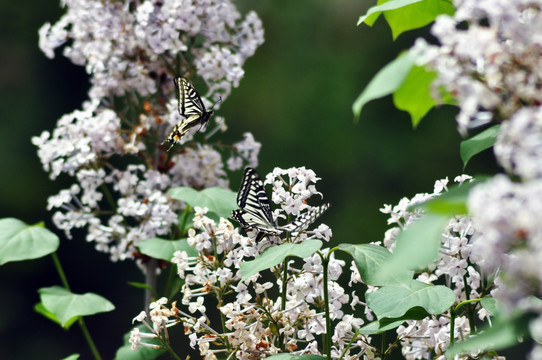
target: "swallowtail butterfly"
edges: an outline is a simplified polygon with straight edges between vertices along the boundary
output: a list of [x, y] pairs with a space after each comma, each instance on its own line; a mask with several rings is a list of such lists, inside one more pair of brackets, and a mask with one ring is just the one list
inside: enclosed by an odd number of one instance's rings
[[195, 88], [188, 79], [181, 77], [177, 77], [173, 79], [177, 90], [178, 104], [178, 111], [184, 118], [176, 125], [166, 139], [162, 144], [163, 146], [167, 142], [171, 144], [167, 151], [169, 152], [174, 145], [179, 142], [188, 131], [191, 128], [198, 125], [205, 126], [214, 112], [211, 110], [207, 111], [200, 97]]
[[241, 209], [233, 211], [232, 217], [236, 221], [246, 230], [249, 229], [257, 230], [256, 242], [260, 240], [266, 236], [271, 235], [280, 235], [283, 231], [291, 232], [308, 225], [312, 223], [330, 207], [329, 203], [317, 207], [308, 212], [298, 216], [296, 220], [283, 226], [278, 226], [274, 220], [270, 206], [269, 199], [265, 191], [263, 181], [254, 168], [247, 167], [244, 172], [243, 180], [237, 198], [237, 204]]

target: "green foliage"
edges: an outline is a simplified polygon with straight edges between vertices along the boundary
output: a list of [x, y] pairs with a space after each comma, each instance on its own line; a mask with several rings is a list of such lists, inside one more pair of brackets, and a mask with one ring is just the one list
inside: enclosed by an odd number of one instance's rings
[[43, 224], [33, 225], [30, 226], [19, 220], [14, 218], [4, 218], [0, 220], [0, 265], [13, 261], [18, 261], [39, 258], [54, 252], [58, 249], [59, 243], [58, 237], [53, 233], [43, 227]]
[[[154, 349], [147, 347], [141, 346], [137, 351], [133, 351], [129, 342], [131, 330], [123, 336], [123, 346], [118, 349], [115, 356], [115, 360], [147, 360], [154, 359], [166, 352], [162, 349]], [[146, 339], [144, 343], [155, 343], [156, 345], [160, 345], [159, 341], [155, 339]], [[141, 324], [135, 327], [139, 328], [142, 331], [148, 331], [144, 324]]]
[[396, 318], [385, 318], [379, 319], [368, 324], [359, 329], [359, 333], [369, 335], [382, 333], [389, 330], [394, 329], [401, 325], [407, 320], [419, 320], [423, 319], [429, 315], [427, 311], [420, 307], [415, 307], [408, 310], [403, 316]]
[[390, 1], [379, 1], [378, 3], [379, 5], [371, 7], [367, 12], [367, 13], [359, 18], [357, 24], [358, 26], [363, 23], [365, 23], [369, 26], [372, 26], [378, 18], [383, 12], [390, 11], [403, 8], [424, 0], [392, 0]]
[[353, 104], [353, 111], [356, 121], [359, 119], [363, 106], [370, 101], [393, 93], [400, 88], [404, 81], [408, 76], [414, 65], [414, 60], [410, 53], [405, 52], [377, 73]]
[[378, 275], [387, 264], [391, 257], [391, 253], [384, 247], [371, 244], [359, 244], [355, 245], [351, 244], [340, 244], [338, 248], [350, 254], [353, 258], [360, 273], [361, 278], [367, 285], [379, 286], [401, 282], [409, 282], [412, 278], [414, 271], [405, 271], [398, 273], [396, 277], [389, 279], [382, 279]]
[[499, 311], [498, 305], [496, 300], [492, 297], [485, 297], [481, 299], [481, 305], [492, 315], [496, 315]]
[[423, 1], [412, 3], [411, 5], [395, 10], [385, 12], [384, 15], [392, 31], [394, 41], [401, 33], [415, 29], [420, 28], [434, 21], [437, 16], [443, 14], [453, 15], [455, 11], [451, 0], [423, 0]]
[[441, 14], [447, 14], [452, 15], [455, 10], [451, 1], [447, 0], [379, 0], [378, 5], [370, 8], [365, 15], [361, 16], [358, 20], [357, 25], [364, 23], [371, 27], [379, 16], [383, 13], [392, 31], [394, 41], [401, 33], [406, 31], [416, 29], [424, 26], [434, 21], [437, 16]]
[[215, 213], [222, 217], [227, 218], [231, 215], [232, 211], [237, 208], [236, 200], [237, 194], [230, 190], [219, 187], [213, 187], [198, 191], [188, 187], [178, 187], [171, 190], [169, 194], [172, 198], [183, 201], [193, 207], [199, 206], [200, 208], [207, 207], [210, 211]]
[[42, 302], [35, 304], [34, 309], [35, 311], [43, 316], [65, 328], [65, 329], [69, 329], [78, 319], [77, 317], [74, 317], [64, 324], [50, 311], [46, 309]]
[[154, 258], [164, 260], [170, 262], [173, 257], [174, 251], [186, 251], [189, 257], [194, 257], [198, 255], [197, 250], [193, 247], [188, 244], [186, 239], [174, 240], [168, 240], [157, 238], [152, 238], [140, 243], [138, 248], [141, 253]]
[[374, 312], [379, 319], [386, 318], [397, 318], [405, 315], [411, 309], [417, 307], [421, 307], [426, 310], [429, 314], [440, 314], [446, 311], [455, 301], [455, 293], [447, 287], [438, 285], [429, 285], [413, 279], [409, 284], [403, 284], [383, 286], [376, 291], [366, 295], [368, 305]]
[[263, 270], [268, 269], [281, 263], [289, 256], [294, 256], [304, 258], [312, 255], [322, 246], [322, 242], [319, 240], [306, 240], [301, 244], [287, 243], [277, 246], [269, 247], [260, 255], [254, 260], [242, 263], [240, 269], [243, 276], [243, 281], [255, 274]]
[[[432, 81], [437, 77], [436, 73], [428, 70], [424, 67], [415, 65], [415, 60], [412, 54], [405, 52], [386, 66], [376, 74], [361, 94], [355, 101], [353, 105], [353, 110], [356, 121], [359, 119], [363, 106], [370, 101], [388, 95], [393, 94], [393, 100], [396, 107], [409, 113], [413, 127], [416, 128], [420, 121], [427, 113], [432, 108], [437, 104], [436, 100], [432, 98], [430, 89]], [[442, 103], [451, 103], [449, 97], [443, 96]]]
[[410, 114], [413, 127], [416, 128], [419, 123], [429, 110], [434, 107], [437, 103], [431, 96], [431, 84], [437, 75], [435, 72], [426, 70], [425, 67], [419, 66], [413, 66], [408, 75], [402, 84], [393, 94], [393, 100], [395, 105], [398, 109], [406, 111]]
[[515, 345], [529, 335], [528, 326], [531, 315], [522, 314], [511, 318], [497, 317], [493, 322], [491, 326], [487, 325], [474, 336], [464, 341], [457, 343], [450, 347], [446, 353], [446, 359], [453, 359], [455, 355], [472, 351], [497, 350], [503, 349]]
[[423, 210], [428, 213], [446, 216], [451, 218], [456, 215], [462, 215], [468, 213], [466, 202], [467, 202], [468, 194], [474, 186], [476, 186], [485, 180], [485, 177], [477, 177], [475, 181], [452, 187], [446, 192], [439, 196], [416, 207]]
[[68, 322], [73, 319], [78, 317], [111, 311], [115, 309], [114, 305], [106, 299], [98, 295], [92, 293], [88, 293], [81, 295], [75, 294], [61, 287], [54, 286], [52, 287], [39, 289], [41, 302], [45, 308], [57, 318], [60, 322], [61, 326], [65, 327]]
[[500, 129], [500, 125], [495, 125], [472, 137], [472, 138], [462, 141], [460, 145], [460, 153], [465, 169], [470, 159], [475, 155], [493, 146], [496, 140], [497, 135]]
[[440, 245], [442, 232], [444, 228], [449, 221], [449, 217], [440, 215], [428, 214], [411, 225], [400, 233], [397, 238], [397, 245], [392, 257], [378, 276], [383, 281], [388, 281], [407, 269], [414, 269], [421, 268], [429, 264], [435, 260]]
[[80, 354], [73, 354], [69, 356], [61, 360], [78, 360], [80, 356]]

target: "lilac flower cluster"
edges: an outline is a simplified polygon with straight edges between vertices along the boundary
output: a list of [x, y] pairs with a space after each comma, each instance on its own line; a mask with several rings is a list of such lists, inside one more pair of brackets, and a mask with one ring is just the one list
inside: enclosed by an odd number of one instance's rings
[[226, 98], [244, 75], [243, 64], [263, 42], [262, 23], [253, 11], [243, 18], [231, 1], [197, 0], [150, 0], [134, 2], [87, 0], [65, 0], [66, 13], [53, 25], [47, 23], [39, 30], [41, 50], [50, 58], [54, 57], [56, 48], [63, 47], [63, 54], [74, 63], [85, 67], [91, 81], [88, 100], [81, 109], [60, 117], [55, 128], [32, 139], [44, 168], [53, 180], [65, 173], [75, 178], [76, 184], [49, 198], [48, 209], [55, 210], [54, 223], [70, 237], [73, 228], [87, 228], [86, 239], [95, 243], [96, 249], [110, 254], [112, 260], [132, 259], [135, 248], [140, 242], [158, 235], [167, 236], [177, 223], [177, 213], [185, 205], [171, 199], [166, 195], [171, 187], [183, 185], [198, 189], [214, 186], [228, 186], [225, 168], [236, 171], [245, 165], [256, 166], [260, 145], [249, 132], [242, 141], [232, 145], [213, 145], [207, 140], [218, 131], [227, 129], [223, 118], [216, 116], [201, 144], [194, 141], [195, 127], [183, 138], [183, 150], [168, 157], [158, 145], [182, 118], [178, 113], [172, 78], [179, 75], [196, 77], [208, 87], [201, 100]]
[[[470, 299], [480, 298], [484, 292], [482, 276], [478, 267], [473, 253], [475, 244], [476, 233], [472, 218], [465, 216], [456, 216], [450, 220], [441, 237], [441, 249], [435, 262], [422, 272], [417, 275], [416, 279], [429, 284], [444, 280], [445, 284], [456, 293], [456, 303]], [[410, 320], [404, 325], [398, 326], [397, 333], [401, 343], [402, 353], [405, 358], [410, 360], [419, 359], [445, 359], [444, 354], [450, 344], [450, 313], [439, 314], [416, 321]], [[441, 195], [447, 188], [448, 178], [436, 182], [432, 193], [416, 194], [412, 199], [404, 198], [396, 206], [386, 205], [380, 211], [389, 215], [388, 223], [397, 225], [387, 230], [383, 244], [391, 251], [395, 248], [397, 235], [406, 228], [424, 215], [422, 210], [411, 207]], [[468, 318], [462, 315], [455, 318], [455, 339], [462, 339], [469, 336], [472, 330]], [[483, 321], [488, 320], [489, 316], [487, 310], [478, 306], [475, 311], [479, 319]], [[454, 181], [460, 184], [473, 179], [467, 175], [456, 176]]]
[[[542, 339], [542, 306], [540, 302], [542, 295], [542, 274], [540, 263], [542, 256], [542, 224], [540, 220], [542, 215], [542, 181], [538, 179], [522, 182], [514, 182], [504, 175], [497, 175], [489, 181], [474, 188], [469, 197], [469, 208], [473, 213], [475, 225], [479, 232], [473, 251], [473, 256], [487, 274], [496, 273], [495, 283], [498, 287], [490, 294], [501, 302], [507, 311], [524, 311], [536, 314], [536, 318], [530, 324], [532, 337], [538, 340]], [[531, 355], [531, 359], [542, 359], [542, 347], [537, 344]]]
[[457, 120], [460, 131], [464, 133], [470, 128], [486, 124], [491, 121], [499, 122], [510, 118], [516, 111], [526, 106], [538, 107], [542, 100], [542, 93], [539, 88], [542, 81], [542, 44], [542, 0], [455, 0], [456, 13], [452, 16], [442, 15], [438, 17], [432, 27], [431, 32], [440, 42], [440, 46], [429, 46], [422, 39], [416, 46], [424, 55], [422, 61], [428, 61], [430, 67], [438, 73], [438, 79], [434, 84], [436, 89], [443, 87], [457, 100], [460, 110]]
[[[539, 300], [542, 294], [542, 273], [540, 269], [540, 233], [540, 220], [542, 216], [541, 196], [542, 158], [542, 0], [462, 0], [454, 2], [456, 9], [454, 16], [440, 16], [432, 27], [432, 32], [440, 42], [440, 46], [429, 46], [421, 40], [415, 47], [424, 62], [438, 73], [437, 88], [443, 87], [457, 100], [460, 111], [457, 119], [460, 131], [464, 133], [470, 128], [491, 123], [501, 123], [493, 150], [497, 160], [509, 175], [498, 175], [486, 183], [475, 188], [470, 194], [468, 204], [476, 230], [471, 259], [488, 275], [496, 275], [495, 282], [498, 286], [491, 294], [509, 309], [520, 309], [538, 314], [538, 319], [532, 322], [532, 334], [535, 339], [541, 340], [542, 308], [534, 299]], [[542, 348], [539, 344], [533, 351], [532, 358], [542, 359]]]
[[[172, 316], [161, 324], [182, 322], [189, 336], [191, 346], [198, 348], [202, 356], [208, 359], [216, 358], [220, 353], [239, 359], [263, 358], [284, 351], [278, 345], [282, 343], [287, 352], [295, 354], [321, 354], [317, 339], [326, 331], [326, 321], [323, 310], [323, 265], [321, 256], [315, 253], [299, 262], [289, 262], [286, 270], [283, 263], [271, 271], [277, 278], [270, 282], [259, 273], [242, 282], [241, 264], [256, 256], [271, 243], [280, 244], [287, 240], [272, 236], [272, 241], [264, 240], [255, 244], [253, 236], [243, 236], [228, 220], [221, 218], [218, 223], [206, 216], [206, 209], [197, 208], [192, 227], [189, 231], [188, 243], [200, 253], [192, 259], [184, 252], [176, 252], [172, 262], [177, 265], [179, 276], [184, 279], [182, 303], [191, 315], [184, 314]], [[344, 313], [343, 306], [352, 301], [352, 307], [365, 304], [353, 301], [348, 291], [337, 282], [342, 273], [345, 262], [337, 259], [324, 248], [320, 252], [325, 258], [329, 253], [328, 278], [330, 317], [336, 324], [333, 334], [332, 358], [338, 358], [346, 350], [350, 340], [354, 340], [346, 352], [346, 358], [373, 359], [374, 349], [369, 345], [370, 337], [358, 335], [354, 338], [355, 332], [365, 321]], [[304, 168], [276, 169], [266, 177], [266, 182], [273, 185], [272, 199], [281, 208], [275, 212], [277, 218], [286, 213], [295, 217], [312, 208], [304, 200], [317, 192], [314, 183], [318, 180], [313, 171]], [[211, 295], [219, 301], [222, 318], [222, 328], [211, 327], [208, 320], [206, 300]], [[322, 223], [315, 231], [301, 230], [289, 239], [298, 242], [312, 237], [329, 240], [332, 231]], [[165, 327], [154, 324], [154, 330], [144, 336], [163, 339]], [[131, 341], [133, 347], [146, 346], [137, 329]], [[280, 296], [270, 296], [278, 292], [285, 294], [285, 300]], [[283, 271], [287, 272], [287, 283], [283, 283]], [[290, 204], [302, 204], [296, 208]]]
[[[142, 96], [151, 95], [171, 87], [171, 81], [167, 81], [168, 88], [159, 82], [162, 77], [171, 78], [170, 69], [180, 65], [182, 72], [196, 71], [207, 83], [211, 89], [210, 93], [227, 97], [232, 86], [237, 86], [244, 73], [242, 67], [246, 59], [253, 55], [258, 46], [263, 43], [262, 23], [254, 12], [249, 13], [244, 20], [230, 1], [198, 0], [149, 0], [138, 2], [98, 1], [93, 0], [64, 0], [63, 5], [68, 8], [66, 14], [54, 25], [47, 23], [40, 29], [40, 48], [50, 58], [54, 58], [54, 49], [69, 41], [63, 52], [73, 63], [84, 66], [92, 79], [91, 99], [136, 92]], [[192, 63], [187, 62], [190, 57], [194, 58]], [[180, 58], [181, 64], [176, 63]]]

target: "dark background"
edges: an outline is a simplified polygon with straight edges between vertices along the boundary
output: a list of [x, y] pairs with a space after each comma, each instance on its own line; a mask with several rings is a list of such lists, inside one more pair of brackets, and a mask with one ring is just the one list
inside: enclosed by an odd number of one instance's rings
[[[223, 139], [226, 143], [239, 140], [243, 132], [250, 131], [262, 145], [259, 172], [264, 175], [275, 167], [307, 166], [323, 179], [316, 186], [334, 206], [321, 219], [333, 229], [333, 245], [342, 242], [362, 243], [382, 240], [387, 218], [377, 210], [385, 203], [397, 203], [402, 196], [410, 197], [419, 192], [431, 192], [435, 180], [448, 176], [451, 180], [463, 170], [458, 153], [460, 138], [455, 128], [455, 109], [447, 106], [431, 111], [416, 130], [412, 129], [408, 114], [394, 109], [390, 96], [365, 105], [360, 123], [354, 124], [351, 108], [353, 102], [377, 71], [411, 45], [414, 38], [427, 33], [427, 28], [401, 35], [394, 43], [387, 25], [381, 18], [373, 28], [355, 25], [358, 17], [375, 3], [366, 1], [338, 0], [254, 1], [243, 0], [237, 3], [243, 13], [254, 8], [263, 21], [266, 41], [246, 63], [245, 77], [218, 111], [225, 117], [229, 128]], [[0, 178], [0, 217], [16, 217], [30, 224], [43, 221], [50, 225], [51, 214], [45, 210], [47, 197], [72, 184], [68, 179], [52, 182], [42, 168], [30, 138], [53, 128], [61, 115], [79, 108], [86, 97], [88, 78], [83, 68], [73, 65], [58, 53], [54, 60], [47, 59], [39, 50], [37, 30], [45, 22], [55, 23], [64, 12], [56, 1], [28, 0], [24, 2], [6, 1], [0, 2], [0, 162], [2, 174]], [[91, 358], [77, 325], [66, 332], [33, 311], [32, 306], [39, 301], [37, 288], [61, 284], [49, 256], [39, 260], [5, 264], [0, 272], [0, 359], [59, 359], [78, 351], [84, 360]], [[129, 286], [126, 281], [143, 281], [143, 277], [131, 262], [111, 264], [106, 255], [97, 252], [79, 236], [69, 242], [59, 231], [62, 241], [58, 253], [75, 293], [96, 292], [114, 303], [117, 311], [85, 318], [104, 359], [112, 358], [133, 318], [142, 308], [142, 292]], [[493, 162], [490, 154], [483, 154], [469, 164], [468, 173], [488, 172]], [[232, 189], [237, 189], [240, 179], [231, 179]]]

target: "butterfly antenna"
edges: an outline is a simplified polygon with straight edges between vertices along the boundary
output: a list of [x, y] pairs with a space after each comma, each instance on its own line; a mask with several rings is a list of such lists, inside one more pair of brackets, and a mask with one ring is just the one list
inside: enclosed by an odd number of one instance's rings
[[214, 109], [214, 108], [217, 104], [222, 102], [222, 99], [220, 95], [219, 96], [219, 100], [215, 102], [211, 108], [211, 110]]

